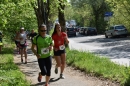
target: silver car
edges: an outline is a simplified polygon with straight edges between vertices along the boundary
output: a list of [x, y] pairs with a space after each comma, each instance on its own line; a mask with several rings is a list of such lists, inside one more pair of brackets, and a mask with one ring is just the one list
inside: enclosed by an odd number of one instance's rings
[[127, 29], [126, 28], [124, 25], [113, 25], [115, 26], [110, 26], [109, 29], [108, 28], [105, 32], [105, 36], [107, 39], [110, 35], [112, 37], [119, 36], [123, 36], [127, 37], [128, 33]]

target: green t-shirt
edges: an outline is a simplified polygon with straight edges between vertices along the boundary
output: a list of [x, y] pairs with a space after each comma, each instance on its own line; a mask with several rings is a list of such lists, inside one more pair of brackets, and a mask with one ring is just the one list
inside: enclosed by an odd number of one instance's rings
[[47, 35], [44, 37], [40, 37], [42, 36], [38, 35], [34, 37], [33, 40], [33, 45], [34, 43], [37, 47], [37, 52], [41, 57], [42, 58], [46, 58], [51, 55], [51, 53], [48, 48], [49, 48], [49, 46], [53, 43], [52, 40], [51, 36]]

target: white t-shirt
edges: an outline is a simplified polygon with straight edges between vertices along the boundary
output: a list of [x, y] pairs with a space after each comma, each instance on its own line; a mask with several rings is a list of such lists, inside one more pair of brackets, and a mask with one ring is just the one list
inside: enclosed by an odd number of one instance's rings
[[22, 38], [22, 40], [20, 40], [20, 44], [24, 44], [26, 40], [26, 33], [24, 32], [22, 33], [20, 33], [20, 38]]

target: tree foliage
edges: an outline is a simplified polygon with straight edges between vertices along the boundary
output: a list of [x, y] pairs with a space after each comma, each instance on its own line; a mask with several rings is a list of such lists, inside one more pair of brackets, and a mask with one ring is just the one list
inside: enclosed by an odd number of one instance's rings
[[116, 24], [123, 24], [128, 28], [126, 29], [130, 30], [130, 27], [129, 29], [130, 25], [129, 23], [130, 21], [130, 15], [129, 17], [130, 11], [130, 7], [129, 3], [130, 5], [130, 0], [113, 0], [115, 1], [111, 0], [106, 0], [109, 4], [110, 5], [112, 10], [114, 13], [113, 17], [111, 19], [110, 24], [113, 24], [111, 25]]
[[[79, 25], [84, 26], [95, 26], [98, 30], [99, 33], [101, 33], [105, 31], [106, 27], [108, 27], [110, 25], [120, 24], [124, 24], [128, 29], [128, 31], [130, 26], [129, 22], [130, 16], [129, 17], [130, 11], [130, 0], [71, 0], [72, 9], [74, 13], [71, 18], [73, 18], [77, 21]], [[104, 21], [104, 16], [105, 12], [113, 12], [113, 16], [110, 17], [110, 21]], [[89, 16], [89, 21], [88, 19]]]
[[[1, 24], [0, 30], [2, 30], [5, 34], [13, 32], [21, 27], [25, 27], [25, 29], [32, 29], [37, 28], [41, 23], [45, 22], [50, 29], [49, 25], [50, 26], [52, 26], [53, 22], [58, 18], [60, 23], [61, 23], [61, 26], [65, 27], [65, 21], [74, 19], [75, 20], [77, 21], [78, 26], [90, 26], [95, 27], [97, 28], [99, 33], [102, 33], [109, 24], [110, 22], [110, 25], [119, 24], [123, 24], [129, 29], [130, 23], [129, 25], [130, 4], [129, 6], [130, 2], [129, 0], [71, 0], [69, 6], [67, 0], [1, 0], [0, 3], [0, 26]], [[114, 13], [109, 22], [105, 21], [104, 20], [104, 16], [105, 12], [112, 12]], [[42, 8], [46, 7], [45, 8], [45, 9]]]
[[107, 22], [104, 21], [104, 15], [105, 11], [108, 11], [109, 9], [109, 8], [106, 2], [104, 1], [106, 0], [71, 0], [71, 3], [75, 11], [76, 15], [73, 15], [78, 17], [76, 17], [78, 21], [81, 26], [87, 26], [96, 27], [99, 33], [101, 33], [103, 29], [107, 23]]
[[0, 21], [0, 26], [1, 24], [0, 30], [7, 36], [14, 35], [14, 32], [20, 28], [21, 27], [25, 27], [25, 29], [32, 29], [36, 28], [37, 24], [35, 23], [36, 21], [36, 17], [35, 17], [33, 9], [32, 9], [27, 0], [23, 1], [25, 0], [16, 0], [10, 1], [12, 0], [8, 1], [10, 0], [4, 0], [0, 2], [0, 16], [1, 14]]

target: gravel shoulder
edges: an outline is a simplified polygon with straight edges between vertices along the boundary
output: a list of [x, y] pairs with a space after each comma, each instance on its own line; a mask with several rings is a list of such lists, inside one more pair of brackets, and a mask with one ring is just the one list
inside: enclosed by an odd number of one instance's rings
[[[66, 78], [64, 79], [59, 79], [59, 73], [57, 74], [54, 73], [55, 63], [56, 65], [54, 58], [51, 72], [52, 70], [50, 82], [50, 86], [121, 86], [117, 83], [115, 83], [111, 81], [99, 78], [98, 78], [88, 75], [81, 71], [73, 67], [68, 66], [68, 65], [66, 66], [64, 74]], [[37, 61], [35, 54], [34, 56], [32, 52], [30, 49], [30, 44], [28, 47], [28, 63], [26, 64], [21, 63], [20, 60], [20, 55], [15, 52], [14, 59], [14, 63], [17, 64], [20, 69], [25, 75], [27, 80], [30, 81], [31, 85], [32, 86], [44, 86], [45, 82], [44, 82], [45, 80], [43, 76], [42, 82], [39, 83], [37, 80], [38, 72], [40, 72]], [[29, 41], [28, 43], [30, 43]]]

